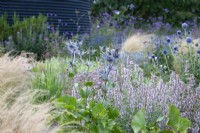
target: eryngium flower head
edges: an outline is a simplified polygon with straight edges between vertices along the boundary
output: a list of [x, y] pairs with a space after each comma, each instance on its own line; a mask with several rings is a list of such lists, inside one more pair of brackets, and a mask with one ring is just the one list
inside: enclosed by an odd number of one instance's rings
[[107, 52], [107, 53], [103, 55], [104, 60], [110, 63], [114, 62], [114, 59], [111, 53], [112, 52]]
[[168, 36], [166, 39], [167, 43], [170, 43], [171, 41], [171, 40]]
[[186, 40], [186, 41], [189, 45], [192, 41], [191, 37], [187, 37]]
[[187, 29], [188, 25], [187, 23], [182, 23], [182, 27], [183, 29]]
[[117, 49], [113, 49], [112, 48], [111, 53], [113, 57], [113, 58], [118, 59], [119, 57], [119, 50]]
[[177, 33], [178, 36], [181, 36], [182, 34], [181, 30], [178, 30]]
[[197, 51], [197, 55], [198, 53], [200, 56], [200, 49], [198, 49]]
[[178, 46], [176, 46], [178, 45], [174, 46], [174, 49], [173, 47], [174, 51], [178, 51]]
[[67, 50], [68, 48], [69, 52], [73, 53], [77, 51], [78, 50], [78, 46], [77, 48], [76, 43], [72, 42], [66, 42]]
[[157, 58], [156, 57], [154, 54], [150, 57], [153, 59]]
[[162, 53], [163, 55], [167, 55], [168, 54], [167, 50], [163, 50]]

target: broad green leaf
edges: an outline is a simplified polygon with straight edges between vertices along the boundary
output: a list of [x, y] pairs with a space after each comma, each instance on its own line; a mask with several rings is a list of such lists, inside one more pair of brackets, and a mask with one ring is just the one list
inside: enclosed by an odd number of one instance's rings
[[88, 97], [90, 93], [86, 87], [82, 88], [84, 89], [80, 89], [79, 93], [82, 98], [88, 98]]
[[116, 125], [115, 125], [112, 130], [111, 133], [126, 133], [124, 132]]
[[159, 133], [174, 133], [172, 131], [168, 130], [164, 130]]
[[187, 129], [190, 127], [191, 123], [187, 118], [180, 118], [180, 120], [179, 127], [180, 125], [179, 129], [180, 133], [187, 133]]
[[93, 86], [93, 82], [89, 81], [87, 82], [86, 82], [83, 84], [87, 87], [89, 87]]
[[77, 102], [76, 100], [77, 99], [73, 97], [68, 95], [66, 95], [57, 99], [57, 102], [61, 102], [64, 103], [68, 105], [74, 105], [75, 106]]
[[117, 123], [113, 120], [109, 119], [110, 120], [106, 120], [106, 127], [110, 132], [116, 124]]
[[156, 121], [157, 122], [161, 122], [164, 118], [164, 116], [159, 116]]
[[106, 110], [103, 105], [102, 103], [98, 103], [93, 107], [92, 111], [92, 115], [97, 119], [106, 117]]
[[172, 127], [176, 133], [177, 131], [178, 133], [179, 128], [180, 114], [180, 113], [176, 106], [174, 105], [169, 105], [169, 109], [168, 120], [167, 125]]
[[74, 77], [74, 73], [69, 72], [68, 75], [69, 78], [73, 78]]
[[110, 119], [114, 119], [119, 116], [119, 111], [117, 109], [109, 107], [107, 110], [108, 112], [108, 116]]
[[134, 133], [138, 133], [140, 131], [146, 132], [146, 128], [145, 113], [145, 109], [144, 108], [140, 110], [134, 115], [134, 116], [131, 123], [131, 126], [134, 131]]

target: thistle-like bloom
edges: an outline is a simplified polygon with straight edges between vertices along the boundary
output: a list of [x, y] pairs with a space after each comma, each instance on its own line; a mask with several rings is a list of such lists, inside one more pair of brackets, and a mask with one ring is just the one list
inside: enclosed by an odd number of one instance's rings
[[110, 63], [114, 62], [114, 59], [111, 53], [112, 52], [107, 52], [107, 53], [103, 55], [104, 60]]
[[191, 37], [187, 37], [186, 40], [186, 41], [189, 45], [192, 41]]
[[187, 29], [188, 25], [187, 23], [184, 23], [183, 22], [182, 27], [184, 30]]
[[174, 46], [174, 49], [173, 47], [174, 51], [178, 51], [178, 46], [176, 46], [178, 45]]
[[111, 53], [113, 57], [113, 58], [118, 59], [119, 57], [119, 50], [117, 49], [113, 49], [112, 48]]
[[178, 30], [177, 33], [178, 36], [181, 36], [182, 34], [181, 30]]
[[71, 54], [72, 53], [73, 53], [77, 51], [78, 49], [78, 48], [75, 42], [67, 42], [65, 43], [67, 47], [67, 48]]
[[200, 56], [200, 49], [198, 49], [197, 51], [197, 55], [198, 53]]
[[171, 41], [171, 40], [168, 36], [166, 39], [167, 43], [170, 43]]
[[153, 59], [157, 58], [156, 57], [154, 54], [150, 57]]
[[163, 55], [167, 55], [168, 54], [167, 50], [163, 50], [162, 53]]

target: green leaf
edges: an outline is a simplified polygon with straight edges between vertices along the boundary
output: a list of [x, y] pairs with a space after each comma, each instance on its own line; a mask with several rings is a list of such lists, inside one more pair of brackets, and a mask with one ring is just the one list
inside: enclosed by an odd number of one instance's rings
[[119, 111], [117, 109], [109, 107], [107, 110], [108, 112], [108, 116], [110, 119], [114, 119], [119, 116]]
[[77, 102], [76, 100], [77, 99], [73, 97], [68, 95], [66, 95], [57, 99], [57, 102], [61, 102], [64, 103], [68, 105], [74, 105], [75, 106]]
[[106, 110], [103, 105], [102, 103], [98, 103], [93, 107], [92, 112], [92, 116], [93, 114], [94, 118], [99, 119], [100, 118], [104, 118], [106, 115]]
[[168, 120], [167, 125], [172, 127], [173, 128], [175, 132], [178, 132], [179, 128], [180, 114], [179, 110], [177, 109], [175, 105], [169, 105], [169, 109]]
[[79, 93], [82, 98], [88, 98], [88, 97], [90, 93], [86, 87], [84, 87], [84, 88], [79, 90]]
[[89, 82], [85, 82], [84, 84], [86, 87], [90, 87], [93, 86], [93, 82], [87, 81]]
[[187, 133], [187, 129], [190, 127], [191, 123], [187, 118], [180, 118], [180, 122], [179, 127], [180, 125], [179, 129], [180, 133]]
[[68, 75], [69, 78], [73, 78], [74, 77], [74, 73], [69, 72]]
[[174, 133], [172, 131], [168, 130], [164, 130], [159, 133]]
[[112, 130], [111, 133], [126, 133], [124, 132], [116, 125], [115, 125]]
[[144, 108], [140, 110], [134, 115], [134, 116], [131, 123], [131, 126], [134, 131], [134, 133], [138, 133], [140, 131], [146, 132], [146, 128], [145, 113], [145, 109]]

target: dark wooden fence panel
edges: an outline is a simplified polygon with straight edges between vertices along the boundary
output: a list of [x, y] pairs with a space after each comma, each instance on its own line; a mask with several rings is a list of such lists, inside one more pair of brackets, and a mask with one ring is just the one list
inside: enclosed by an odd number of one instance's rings
[[73, 33], [77, 33], [77, 28], [80, 34], [81, 33], [89, 32], [90, 26], [90, 22], [88, 12], [89, 14], [90, 8], [90, 0], [0, 0], [0, 14], [8, 13], [8, 17], [9, 23], [12, 23], [12, 17], [14, 13], [15, 13], [20, 16], [21, 21], [24, 17], [36, 16], [40, 13], [41, 13], [48, 16], [48, 21], [54, 23], [55, 25], [59, 24], [60, 30], [60, 31], [64, 32]]

